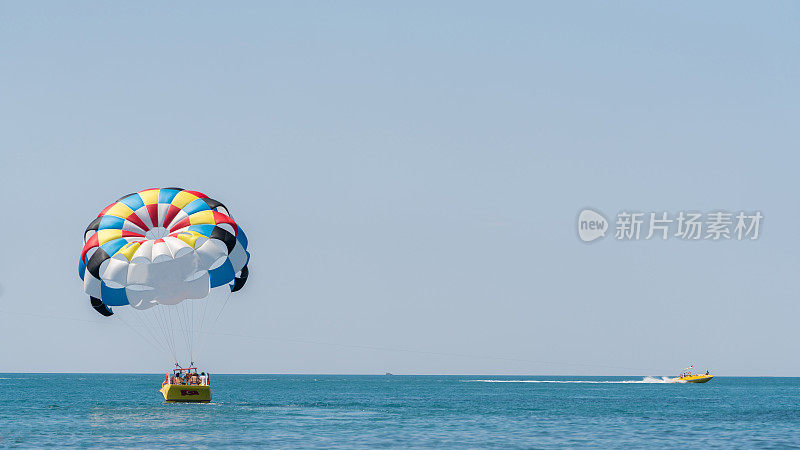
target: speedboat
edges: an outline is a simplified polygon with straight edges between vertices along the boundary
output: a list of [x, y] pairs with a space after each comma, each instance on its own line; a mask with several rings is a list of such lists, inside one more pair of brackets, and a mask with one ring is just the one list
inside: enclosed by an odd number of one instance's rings
[[683, 382], [692, 383], [705, 383], [711, 380], [714, 376], [709, 374], [707, 375], [700, 375], [690, 374], [675, 378], [675, 380]]
[[[174, 369], [172, 377], [168, 371], [160, 390], [166, 402], [193, 402], [206, 403], [211, 401], [212, 397], [210, 386], [210, 374], [205, 374], [201, 377], [197, 375], [197, 369], [193, 367], [191, 368], [182, 368]], [[198, 379], [200, 381], [191, 381]], [[187, 373], [183, 374], [184, 370]]]
[[698, 374], [694, 373], [694, 369], [693, 365], [692, 365], [682, 371], [682, 374], [672, 380], [677, 382], [698, 383], [705, 383], [711, 380], [714, 376], [709, 373], [708, 371], [704, 374]]

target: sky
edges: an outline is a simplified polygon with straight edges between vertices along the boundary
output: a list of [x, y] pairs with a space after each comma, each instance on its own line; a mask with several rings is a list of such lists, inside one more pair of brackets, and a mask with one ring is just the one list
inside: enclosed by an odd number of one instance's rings
[[[90, 307], [76, 270], [85, 226], [107, 205], [122, 195], [150, 187], [180, 186], [201, 191], [225, 203], [248, 236], [251, 255], [249, 284], [232, 297], [197, 361], [215, 373], [310, 373], [672, 375], [690, 364], [723, 375], [800, 376], [797, 279], [800, 268], [797, 125], [800, 114], [800, 5], [795, 2], [290, 2], [241, 2], [223, 7], [213, 2], [3, 2], [0, 7], [0, 184], [4, 195], [0, 273], [0, 372], [164, 372], [172, 362], [115, 319], [102, 318]], [[613, 221], [619, 211], [760, 211], [764, 218], [757, 241], [616, 240], [612, 233], [588, 245], [577, 238], [576, 216], [588, 206]]]

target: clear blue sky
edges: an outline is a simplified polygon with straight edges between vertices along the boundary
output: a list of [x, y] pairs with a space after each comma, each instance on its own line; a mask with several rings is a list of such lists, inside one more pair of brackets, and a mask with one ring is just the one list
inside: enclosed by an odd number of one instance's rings
[[[0, 271], [0, 371], [163, 371], [169, 359], [138, 343], [128, 328], [100, 317], [89, 307], [75, 270], [84, 228], [102, 207], [123, 194], [153, 186], [185, 186], [224, 201], [247, 232], [252, 255], [250, 284], [232, 299], [217, 329], [269, 339], [215, 336], [200, 360], [215, 372], [671, 374], [691, 362], [721, 374], [800, 375], [797, 280], [800, 267], [797, 130], [800, 105], [800, 5], [795, 2], [628, 2], [403, 2], [244, 2], [223, 7], [213, 3], [5, 2], [0, 5], [0, 186], [4, 193]], [[574, 222], [578, 210], [587, 205], [611, 215], [620, 210], [760, 210], [766, 219], [756, 242], [578, 242]]]

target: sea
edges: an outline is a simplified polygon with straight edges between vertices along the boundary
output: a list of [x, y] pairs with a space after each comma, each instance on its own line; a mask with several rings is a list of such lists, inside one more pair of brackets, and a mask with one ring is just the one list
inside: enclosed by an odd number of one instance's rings
[[800, 446], [800, 378], [754, 378], [718, 377], [705, 384], [675, 383], [664, 377], [474, 376], [332, 375], [212, 375], [213, 402], [206, 404], [166, 404], [158, 391], [164, 374], [0, 374], [0, 447], [248, 447], [261, 446], [291, 448], [550, 448], [573, 447], [618, 448], [689, 447], [783, 448]]

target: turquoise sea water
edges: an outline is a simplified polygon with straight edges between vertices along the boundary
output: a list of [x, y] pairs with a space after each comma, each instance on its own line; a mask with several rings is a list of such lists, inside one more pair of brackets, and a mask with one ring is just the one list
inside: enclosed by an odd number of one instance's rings
[[625, 377], [393, 376], [293, 375], [213, 375], [213, 401], [209, 404], [165, 404], [157, 390], [164, 375], [40, 374], [1, 374], [0, 379], [0, 446], [191, 446], [372, 447], [552, 447], [575, 446], [618, 447], [699, 447], [703, 446], [774, 447], [800, 446], [800, 378], [717, 378], [704, 385], [665, 383], [659, 378]]

